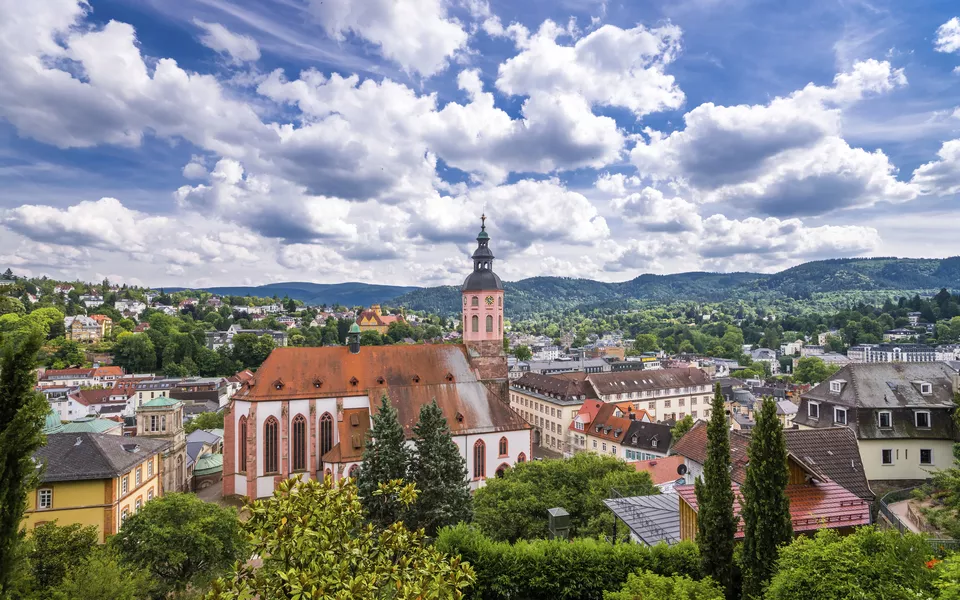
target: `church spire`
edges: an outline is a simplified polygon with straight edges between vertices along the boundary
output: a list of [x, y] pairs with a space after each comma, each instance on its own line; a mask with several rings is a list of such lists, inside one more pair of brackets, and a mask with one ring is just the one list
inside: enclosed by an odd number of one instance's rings
[[489, 289], [496, 290], [503, 290], [502, 283], [493, 271], [494, 254], [489, 246], [490, 236], [487, 232], [485, 222], [487, 218], [484, 212], [481, 216], [481, 229], [477, 236], [477, 247], [472, 256], [474, 266], [473, 271], [464, 284], [463, 289], [485, 290]]

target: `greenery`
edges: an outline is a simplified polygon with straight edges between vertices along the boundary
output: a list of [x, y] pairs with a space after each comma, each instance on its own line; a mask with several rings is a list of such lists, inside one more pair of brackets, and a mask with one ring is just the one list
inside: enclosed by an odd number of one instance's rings
[[750, 437], [745, 481], [741, 489], [741, 516], [744, 528], [744, 538], [741, 557], [742, 581], [742, 595], [745, 600], [761, 597], [763, 590], [774, 571], [774, 563], [780, 546], [789, 543], [793, 536], [789, 499], [786, 494], [789, 475], [786, 443], [782, 427], [776, 413], [776, 404], [770, 396], [762, 399], [760, 410], [755, 412], [756, 423]]
[[[425, 544], [423, 532], [411, 532], [400, 522], [381, 529], [366, 521], [354, 482], [349, 477], [336, 484], [328, 476], [323, 482], [290, 480], [280, 483], [271, 498], [257, 501], [248, 507], [250, 518], [242, 526], [253, 541], [253, 551], [263, 559], [260, 566], [240, 565], [235, 576], [215, 581], [209, 599], [214, 600], [232, 600], [256, 598], [336, 598], [361, 600], [387, 598], [398, 600], [429, 598], [441, 600], [464, 598], [464, 592], [474, 581], [474, 570], [457, 556], [453, 558]], [[400, 505], [409, 506], [416, 498], [415, 486], [395, 481], [381, 486], [376, 493], [399, 498]]]
[[613, 544], [595, 539], [559, 540], [525, 540], [512, 544], [496, 541], [467, 524], [441, 530], [436, 543], [438, 550], [451, 555], [459, 555], [475, 569], [477, 575], [472, 597], [478, 600], [499, 600], [503, 598], [548, 598], [560, 600], [590, 600], [603, 598], [603, 592], [619, 590], [630, 574], [646, 570], [662, 575], [686, 575], [696, 578], [700, 577], [698, 556], [694, 545], [686, 541], [671, 547], [661, 545], [651, 548], [641, 544]]
[[696, 539], [700, 552], [704, 574], [710, 576], [725, 590], [728, 598], [733, 594], [733, 570], [734, 538], [736, 530], [736, 521], [733, 511], [734, 495], [732, 490], [730, 474], [731, 464], [729, 435], [723, 395], [717, 383], [707, 431], [707, 456], [704, 464], [702, 477], [695, 480], [695, 491], [698, 507], [697, 524], [698, 530]]
[[184, 429], [186, 434], [188, 434], [200, 429], [224, 429], [224, 412], [204, 412], [198, 414], [185, 425]]
[[532, 357], [532, 353], [529, 347], [525, 345], [520, 345], [515, 348], [513, 352], [516, 359], [520, 361], [529, 361]]
[[839, 365], [825, 363], [821, 358], [814, 356], [808, 356], [798, 360], [797, 365], [793, 373], [793, 380], [798, 383], [818, 384], [828, 378], [839, 370]]
[[870, 527], [861, 527], [849, 536], [842, 536], [834, 530], [821, 529], [812, 537], [798, 537], [789, 545], [781, 549], [776, 571], [765, 596], [766, 600], [794, 600], [798, 598], [816, 598], [820, 600], [847, 600], [853, 598], [896, 600], [914, 600], [932, 597], [935, 572], [926, 565], [933, 558], [930, 546], [922, 536], [913, 534], [902, 535], [895, 530], [880, 531]]
[[54, 588], [49, 596], [50, 600], [141, 600], [149, 596], [153, 590], [153, 582], [148, 572], [124, 567], [108, 549], [95, 549], [88, 558], [77, 561], [70, 569], [58, 587]]
[[227, 570], [238, 560], [249, 556], [246, 542], [240, 528], [240, 523], [235, 510], [204, 502], [192, 494], [170, 493], [146, 503], [140, 511], [127, 519], [118, 534], [110, 539], [110, 545], [117, 551], [122, 563], [130, 567], [147, 570], [157, 584], [157, 597], [163, 597], [170, 591], [181, 591], [190, 586], [203, 585]]
[[71, 567], [88, 559], [96, 547], [99, 539], [99, 533], [96, 526], [82, 526], [78, 524], [59, 526], [53, 521], [35, 527], [29, 538], [29, 561], [34, 582], [39, 591], [46, 591], [60, 584]]
[[612, 534], [613, 516], [603, 503], [615, 488], [624, 495], [649, 495], [659, 493], [646, 472], [639, 473], [630, 465], [613, 457], [589, 453], [579, 453], [571, 458], [520, 463], [505, 472], [502, 478], [487, 479], [487, 484], [476, 492], [474, 498], [474, 520], [479, 530], [497, 541], [544, 538], [548, 535], [547, 509], [558, 507], [564, 508], [570, 515], [571, 537], [588, 537]]
[[373, 523], [384, 529], [403, 519], [402, 507], [392, 495], [377, 493], [381, 485], [396, 480], [403, 480], [407, 478], [410, 461], [410, 450], [406, 443], [403, 428], [398, 419], [398, 414], [385, 393], [381, 397], [381, 403], [372, 419], [372, 424], [363, 454], [363, 460], [357, 475], [357, 486], [363, 508]]
[[447, 421], [435, 400], [421, 407], [418, 421], [414, 428], [414, 448], [410, 457], [409, 479], [419, 491], [417, 499], [408, 509], [404, 522], [412, 529], [425, 529], [426, 535], [433, 538], [441, 527], [471, 521], [473, 510], [469, 483], [466, 478], [466, 463], [451, 436]]
[[675, 423], [674, 427], [671, 428], [671, 443], [674, 444], [684, 436], [695, 424], [692, 415], [687, 415]]
[[695, 580], [686, 575], [665, 576], [645, 571], [637, 574], [631, 573], [623, 587], [619, 592], [604, 592], [604, 600], [724, 600], [723, 590], [709, 578]]

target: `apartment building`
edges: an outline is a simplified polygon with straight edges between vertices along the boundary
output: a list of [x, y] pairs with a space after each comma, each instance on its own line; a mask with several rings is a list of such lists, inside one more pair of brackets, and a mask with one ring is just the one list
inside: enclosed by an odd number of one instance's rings
[[710, 377], [701, 369], [692, 367], [654, 370], [633, 371], [587, 374], [586, 378], [601, 401], [618, 403], [626, 401], [632, 402], [636, 410], [645, 410], [655, 421], [678, 420], [689, 414], [695, 419], [708, 419], [712, 395], [712, 385]]
[[585, 401], [597, 398], [592, 387], [586, 380], [587, 374], [582, 371], [555, 375], [546, 375], [535, 373], [525, 373], [519, 378], [511, 382], [509, 396], [510, 406], [534, 427], [534, 444], [565, 454], [573, 453], [570, 425]]

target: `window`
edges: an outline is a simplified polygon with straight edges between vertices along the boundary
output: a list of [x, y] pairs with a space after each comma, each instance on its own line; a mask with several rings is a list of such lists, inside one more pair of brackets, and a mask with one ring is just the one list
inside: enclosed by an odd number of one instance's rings
[[165, 432], [166, 430], [166, 415], [162, 415], [161, 418], [161, 431]]
[[518, 456], [517, 461], [518, 463], [522, 463], [526, 462], [526, 454], [521, 452]]
[[125, 508], [121, 514], [120, 521], [121, 519], [121, 526], [129, 516], [129, 509]]
[[333, 445], [333, 421], [331, 413], [326, 412], [321, 416], [320, 423], [320, 447], [321, 457], [331, 450]]
[[671, 406], [671, 400], [665, 400], [664, 405], [665, 408], [670, 408]]
[[279, 436], [279, 424], [275, 417], [269, 417], [264, 425], [264, 473], [277, 473], [279, 470], [278, 442]]
[[486, 332], [493, 332], [493, 318], [491, 315], [487, 315], [485, 320], [486, 322]]
[[893, 451], [890, 449], [881, 449], [881, 461], [882, 465], [893, 465]]
[[471, 320], [472, 324], [472, 332], [476, 333], [477, 332], [479, 331], [479, 318], [477, 315], [473, 315]]
[[51, 509], [52, 507], [53, 490], [49, 488], [45, 488], [38, 490], [38, 496], [37, 507], [42, 510], [47, 509]]
[[845, 425], [847, 424], [847, 409], [843, 408], [835, 407], [834, 412], [834, 422], [838, 424]]
[[139, 467], [136, 469], [135, 476], [135, 485], [139, 487], [142, 481], [142, 469], [143, 468]]
[[149, 501], [153, 499], [153, 488], [150, 488], [148, 491], [147, 496], [147, 500]]
[[808, 401], [808, 417], [815, 419], [819, 419], [819, 402]]
[[238, 448], [238, 470], [241, 472], [246, 472], [247, 468], [247, 421], [246, 416], [242, 416], [239, 420], [239, 432], [237, 448]]
[[651, 410], [655, 410], [656, 408], [656, 403], [654, 402], [648, 402], [648, 409]]
[[485, 478], [485, 444], [482, 440], [478, 440], [474, 446], [474, 470], [473, 475], [474, 479], [478, 479]]
[[508, 455], [508, 442], [506, 437], [501, 437], [499, 441], [498, 449], [499, 457], [504, 457]]
[[592, 443], [593, 448], [596, 449], [597, 447], [597, 441], [595, 440], [593, 440]]
[[306, 420], [302, 414], [298, 414], [294, 419], [292, 423], [292, 470], [297, 471], [306, 470], [306, 444], [307, 440], [306, 431]]
[[602, 443], [602, 449], [605, 453], [607, 450], [607, 445], [604, 441], [604, 443]]
[[696, 397], [692, 397], [694, 398], [691, 398], [691, 406], [694, 406], [698, 404], [698, 401]]
[[932, 449], [920, 449], [920, 465], [933, 465], [932, 456]]
[[124, 476], [121, 480], [121, 495], [125, 495], [128, 493], [129, 481], [129, 476]]
[[932, 385], [929, 383], [921, 382], [920, 387], [920, 391], [922, 395], [932, 395]]
[[697, 419], [698, 415], [698, 411], [695, 410], [691, 412], [691, 415], [693, 419]]
[[880, 411], [878, 414], [878, 427], [883, 429], [892, 428], [892, 413], [889, 411]]
[[352, 479], [355, 479], [357, 474], [358, 469], [358, 465], [354, 463], [350, 468], [348, 472], [348, 477]]
[[471, 298], [471, 306], [475, 307], [479, 306], [479, 299], [476, 295]]
[[137, 498], [135, 502], [135, 507], [134, 512], [137, 513], [139, 512], [142, 506], [142, 500], [141, 498]]
[[683, 398], [679, 399], [679, 406], [685, 406], [685, 400], [686, 399]]
[[930, 411], [915, 411], [915, 423], [917, 428], [930, 428]]
[[617, 454], [617, 448], [616, 446], [612, 446], [612, 453], [615, 457]]
[[843, 381], [838, 380], [830, 382], [830, 393], [840, 393], [842, 390]]
[[503, 331], [502, 324], [502, 316], [498, 316], [498, 332], [502, 334], [502, 329]]

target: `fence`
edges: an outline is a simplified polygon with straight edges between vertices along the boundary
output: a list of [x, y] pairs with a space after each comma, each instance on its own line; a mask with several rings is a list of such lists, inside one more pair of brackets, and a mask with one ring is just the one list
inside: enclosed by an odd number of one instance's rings
[[[910, 499], [916, 487], [889, 492], [880, 499], [879, 506], [879, 511], [893, 527], [897, 529], [902, 535], [906, 533], [914, 533], [913, 529], [898, 516], [894, 511], [889, 508], [890, 504]], [[928, 537], [927, 541], [934, 550], [941, 552], [960, 549], [960, 540]], [[916, 528], [922, 531], [930, 529], [922, 523], [910, 506], [908, 510], [908, 515], [912, 515]]]

